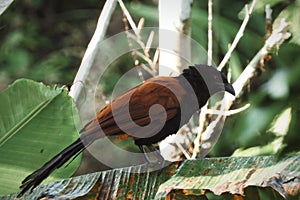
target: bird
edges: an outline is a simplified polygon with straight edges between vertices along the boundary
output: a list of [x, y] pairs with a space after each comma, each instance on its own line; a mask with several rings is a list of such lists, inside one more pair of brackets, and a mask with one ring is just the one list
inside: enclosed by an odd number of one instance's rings
[[87, 123], [80, 132], [80, 137], [75, 141], [43, 165], [42, 167], [26, 177], [22, 182], [20, 188], [21, 190], [17, 196], [20, 197], [29, 190], [31, 191], [52, 173], [56, 169], [63, 165], [81, 152], [95, 141], [107, 136], [116, 136], [122, 139], [131, 138], [144, 154], [145, 151], [143, 147], [147, 147], [151, 150], [156, 148], [152, 145], [159, 142], [168, 136], [175, 133], [185, 124], [189, 121], [193, 114], [206, 104], [210, 97], [219, 92], [227, 92], [235, 96], [235, 90], [224, 75], [214, 67], [200, 64], [191, 66], [183, 70], [180, 75], [175, 77], [163, 76], [154, 77], [147, 80], [117, 97], [97, 113], [94, 119]]

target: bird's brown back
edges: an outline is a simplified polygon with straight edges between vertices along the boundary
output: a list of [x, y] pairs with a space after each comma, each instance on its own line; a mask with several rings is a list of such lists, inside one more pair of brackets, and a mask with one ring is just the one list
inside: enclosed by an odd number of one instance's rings
[[[180, 102], [186, 94], [186, 90], [182, 86], [178, 78], [170, 77], [158, 77], [156, 78], [151, 78], [142, 84], [135, 87], [118, 97], [110, 104], [97, 113], [97, 117], [85, 126], [82, 131], [82, 136], [91, 134], [98, 138], [104, 137], [104, 133], [107, 136], [119, 136], [123, 139], [134, 135], [136, 139], [140, 137], [149, 137], [159, 132], [159, 128], [161, 129], [165, 122], [173, 118], [177, 115], [180, 108]], [[157, 103], [165, 109], [152, 109], [152, 122], [149, 113], [150, 108]], [[143, 131], [142, 127], [149, 125], [151, 123], [156, 124], [155, 128], [147, 131]]]

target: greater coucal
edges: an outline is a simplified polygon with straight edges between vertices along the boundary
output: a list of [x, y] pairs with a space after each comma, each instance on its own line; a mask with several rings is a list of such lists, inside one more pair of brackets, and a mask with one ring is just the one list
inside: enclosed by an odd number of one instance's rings
[[24, 194], [27, 190], [35, 188], [38, 185], [51, 173], [56, 169], [60, 167], [70, 159], [96, 140], [105, 136], [121, 136], [118, 138], [132, 138], [142, 151], [144, 145], [153, 150], [152, 144], [159, 142], [168, 136], [177, 132], [179, 128], [188, 122], [192, 115], [204, 105], [213, 94], [226, 91], [234, 95], [235, 93], [234, 89], [222, 73], [213, 67], [204, 65], [196, 65], [183, 70], [183, 73], [177, 77], [158, 77], [149, 79], [143, 83], [131, 89], [115, 99], [108, 105], [98, 112], [96, 118], [89, 122], [80, 132], [80, 138], [71, 144], [49, 161], [22, 181], [20, 196]]

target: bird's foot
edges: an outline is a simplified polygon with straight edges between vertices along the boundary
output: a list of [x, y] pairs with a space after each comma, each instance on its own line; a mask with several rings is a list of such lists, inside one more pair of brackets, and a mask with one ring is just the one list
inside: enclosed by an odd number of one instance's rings
[[144, 155], [145, 158], [147, 162], [147, 166], [150, 172], [151, 171], [159, 170], [159, 174], [166, 165], [166, 161], [167, 162], [161, 155], [159, 151], [154, 146], [150, 145], [146, 145], [146, 146], [150, 152], [147, 152], [143, 146], [139, 146], [139, 147], [141, 151]]

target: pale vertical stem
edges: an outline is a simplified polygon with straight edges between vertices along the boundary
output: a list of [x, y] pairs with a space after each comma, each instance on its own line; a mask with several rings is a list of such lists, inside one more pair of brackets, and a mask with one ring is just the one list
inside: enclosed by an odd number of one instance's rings
[[[200, 144], [202, 133], [205, 129], [206, 116], [207, 116], [208, 103], [206, 103], [201, 109], [201, 111], [199, 115], [199, 127], [196, 139], [194, 141], [194, 149], [191, 158], [194, 160], [200, 151], [200, 148], [201, 144]], [[208, 0], [208, 49], [208, 56], [207, 65], [212, 65], [213, 44], [213, 38], [212, 23], [213, 15], [212, 17], [213, 11], [212, 6], [213, 8], [213, 2], [212, 0]]]
[[159, 35], [159, 47], [160, 51], [159, 68], [159, 75], [170, 75], [173, 71], [179, 73], [179, 69], [183, 64], [184, 60], [189, 60], [190, 56], [190, 41], [185, 37], [183, 37], [183, 33], [189, 35], [190, 31], [189, 21], [190, 23], [191, 8], [192, 0], [159, 0], [159, 26], [160, 30]]
[[208, 59], [207, 64], [211, 66], [212, 64], [213, 48], [213, 32], [212, 27], [213, 11], [212, 9], [213, 5], [213, 0], [209, 0], [208, 3]]

